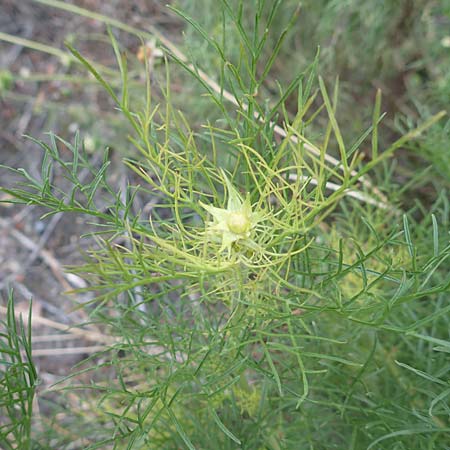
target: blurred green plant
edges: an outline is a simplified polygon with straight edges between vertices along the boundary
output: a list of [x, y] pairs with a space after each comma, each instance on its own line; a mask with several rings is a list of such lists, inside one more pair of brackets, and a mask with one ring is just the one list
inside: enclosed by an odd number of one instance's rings
[[29, 450], [34, 449], [32, 435], [33, 404], [38, 381], [37, 371], [32, 359], [31, 316], [31, 303], [26, 326], [24, 324], [22, 317], [16, 318], [13, 295], [11, 291], [6, 310], [6, 320], [1, 322], [0, 337], [0, 445], [3, 450], [18, 449]]

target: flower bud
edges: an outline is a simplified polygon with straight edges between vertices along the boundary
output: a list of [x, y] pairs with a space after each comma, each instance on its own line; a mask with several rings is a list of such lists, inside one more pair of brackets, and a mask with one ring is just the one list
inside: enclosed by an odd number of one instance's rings
[[230, 231], [237, 234], [243, 234], [247, 233], [250, 229], [251, 223], [248, 216], [243, 212], [239, 211], [230, 213], [227, 219], [227, 224]]

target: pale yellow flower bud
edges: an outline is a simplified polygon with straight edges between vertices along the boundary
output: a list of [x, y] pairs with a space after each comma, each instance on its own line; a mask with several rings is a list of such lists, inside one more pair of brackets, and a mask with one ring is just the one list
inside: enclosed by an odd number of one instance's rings
[[213, 218], [213, 222], [206, 222], [206, 227], [208, 234], [213, 240], [220, 239], [222, 243], [221, 245], [220, 252], [226, 249], [231, 256], [232, 245], [237, 242], [241, 242], [245, 245], [255, 247], [255, 245], [252, 239], [252, 234], [257, 224], [263, 220], [263, 216], [262, 212], [252, 212], [249, 195], [244, 201], [238, 192], [232, 185], [224, 173], [223, 175], [228, 195], [228, 201], [227, 208], [218, 208], [211, 205], [206, 205], [200, 202], [200, 205], [210, 213]]
[[249, 231], [251, 227], [251, 222], [248, 216], [244, 212], [238, 211], [240, 212], [234, 212], [230, 213], [227, 219], [227, 224], [230, 231], [234, 233], [243, 235]]

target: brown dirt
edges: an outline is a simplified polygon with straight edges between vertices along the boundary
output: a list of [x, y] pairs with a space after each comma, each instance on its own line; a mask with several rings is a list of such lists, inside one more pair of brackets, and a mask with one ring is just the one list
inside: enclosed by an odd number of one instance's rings
[[[71, 367], [91, 353], [89, 347], [102, 344], [95, 339], [97, 333], [101, 339], [101, 331], [92, 326], [88, 328], [92, 335], [84, 336], [63, 329], [68, 325], [80, 323], [87, 318], [82, 313], [73, 311], [75, 304], [89, 300], [89, 294], [66, 295], [66, 291], [85, 286], [82, 278], [65, 274], [65, 266], [75, 265], [82, 261], [82, 251], [95, 244], [92, 238], [79, 239], [91, 229], [84, 217], [69, 215], [53, 216], [43, 219], [44, 209], [0, 203], [0, 308], [0, 320], [3, 320], [8, 293], [13, 290], [17, 310], [26, 315], [30, 299], [33, 298], [33, 334], [35, 338], [35, 360], [43, 383], [41, 390], [55, 380], [55, 376], [67, 374]], [[95, 134], [97, 144], [101, 149], [110, 144], [116, 136], [114, 126], [109, 123], [112, 105], [98, 88], [74, 83], [67, 83], [56, 80], [33, 82], [23, 77], [37, 75], [67, 74], [69, 70], [56, 56], [19, 45], [0, 41], [0, 74], [6, 71], [14, 76], [9, 86], [0, 91], [0, 165], [26, 169], [34, 176], [39, 177], [42, 154], [37, 145], [22, 136], [26, 134], [45, 140], [45, 132], [50, 131], [72, 142], [75, 130]], [[75, 45], [84, 56], [107, 66], [115, 64], [110, 44], [98, 36], [106, 36], [105, 26], [97, 21], [68, 13], [28, 0], [0, 0], [0, 32], [63, 49], [65, 40], [75, 40]], [[180, 23], [164, 7], [165, 2], [154, 0], [115, 1], [81, 0], [71, 3], [106, 15], [142, 29], [153, 26], [165, 33], [180, 33]], [[136, 53], [140, 41], [125, 33], [117, 33], [121, 44], [130, 52]], [[0, 186], [13, 187], [19, 178], [12, 172], [0, 167]], [[119, 186], [123, 186], [120, 157], [112, 165], [111, 179]], [[96, 161], [99, 153], [94, 149], [91, 160]], [[0, 194], [0, 200], [9, 200], [8, 194]]]

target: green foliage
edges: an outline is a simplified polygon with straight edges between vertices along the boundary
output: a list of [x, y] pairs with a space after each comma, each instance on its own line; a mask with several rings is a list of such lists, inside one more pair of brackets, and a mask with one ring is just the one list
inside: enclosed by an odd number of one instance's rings
[[[408, 126], [403, 136], [386, 146], [380, 144], [381, 94], [377, 94], [371, 123], [349, 142], [341, 128], [338, 104], [339, 87], [317, 76], [318, 59], [270, 98], [262, 95], [292, 25], [296, 9], [287, 2], [221, 2], [214, 34], [186, 13], [172, 7], [202, 37], [218, 68], [219, 88], [215, 90], [197, 64], [168, 48], [160, 90], [163, 101], [155, 103], [154, 88], [148, 75], [145, 91], [132, 86], [119, 44], [110, 32], [121, 79], [120, 93], [95, 65], [70, 47], [71, 52], [109, 94], [132, 132], [129, 140], [135, 149], [124, 161], [124, 167], [140, 181], [118, 193], [110, 181], [107, 151], [99, 167], [93, 165], [78, 135], [73, 144], [50, 133], [49, 143], [38, 142], [44, 153], [40, 179], [21, 169], [12, 169], [24, 179], [21, 186], [0, 188], [18, 202], [46, 206], [50, 213], [83, 213], [98, 225], [97, 247], [91, 249], [83, 266], [70, 269], [86, 278], [95, 298], [83, 307], [104, 332], [117, 338], [98, 360], [88, 361], [65, 380], [85, 405], [72, 413], [74, 434], [83, 429], [83, 448], [154, 449], [343, 449], [442, 449], [450, 430], [448, 401], [449, 306], [445, 304], [449, 289], [448, 260], [450, 253], [445, 228], [448, 224], [448, 199], [442, 193], [428, 212], [420, 205], [400, 215], [396, 186], [390, 177], [391, 159], [398, 149], [414, 145], [429, 127], [440, 127], [443, 113], [427, 114], [418, 126]], [[198, 125], [174, 106], [171, 75], [181, 68], [205, 90], [212, 115]], [[138, 195], [151, 203], [149, 216], [133, 206]], [[370, 176], [379, 177], [387, 171], [383, 194]], [[72, 188], [61, 188], [52, 175], [58, 171]], [[54, 437], [56, 448], [71, 448], [65, 437]], [[80, 374], [92, 376], [90, 384], [75, 384]], [[89, 172], [90, 180], [81, 182], [80, 171]], [[372, 149], [370, 158], [360, 150], [365, 145]], [[62, 157], [61, 146], [69, 150], [70, 158]], [[329, 2], [327, 8], [338, 8], [338, 2]], [[284, 29], [275, 39], [272, 29]], [[374, 31], [388, 19], [383, 16]]]
[[6, 321], [1, 323], [0, 340], [0, 445], [4, 450], [16, 449], [30, 450], [34, 448], [31, 435], [33, 404], [37, 382], [37, 372], [32, 360], [31, 337], [31, 304], [26, 328], [21, 317], [17, 318], [15, 313], [13, 296], [11, 292], [6, 310]]

